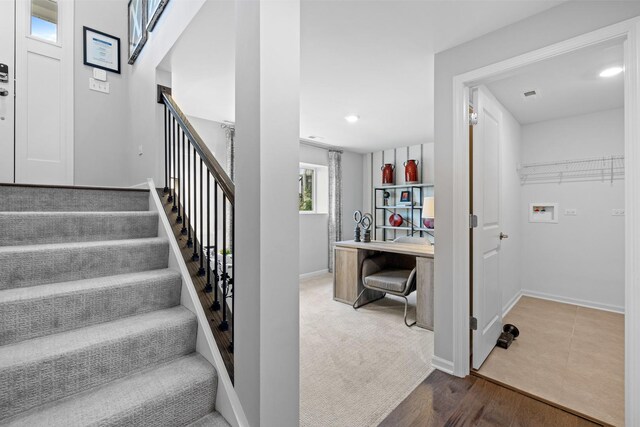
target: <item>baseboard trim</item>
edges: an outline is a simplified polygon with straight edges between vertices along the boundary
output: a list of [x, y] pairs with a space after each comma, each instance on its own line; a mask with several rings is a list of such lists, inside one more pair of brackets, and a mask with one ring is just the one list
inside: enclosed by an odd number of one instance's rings
[[301, 274], [299, 275], [299, 279], [301, 280], [313, 278], [321, 276], [328, 273], [328, 269], [324, 269], [322, 270], [318, 270], [318, 271]]
[[507, 315], [520, 300], [523, 295], [522, 291], [520, 290], [514, 296], [503, 308], [503, 312], [502, 314], [503, 318]]
[[431, 363], [434, 368], [438, 370], [446, 373], [452, 375], [454, 375], [454, 365], [452, 361], [446, 360], [437, 356], [434, 355], [432, 358], [432, 362]]
[[146, 182], [142, 182], [144, 183], [141, 183], [127, 187], [130, 189], [148, 189], [148, 183]]
[[624, 307], [617, 306], [606, 304], [598, 303], [591, 301], [584, 300], [566, 297], [554, 295], [536, 291], [526, 290], [522, 290], [521, 295], [562, 303], [571, 304], [588, 308], [596, 309], [613, 312], [621, 314], [624, 314]]

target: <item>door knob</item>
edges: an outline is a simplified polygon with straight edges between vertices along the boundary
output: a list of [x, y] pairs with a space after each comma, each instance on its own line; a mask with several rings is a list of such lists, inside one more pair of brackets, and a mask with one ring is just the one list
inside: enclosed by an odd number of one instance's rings
[[501, 232], [499, 238], [501, 239], [499, 240], [507, 239], [509, 236], [508, 235]]
[[4, 89], [0, 89], [0, 96], [1, 96], [5, 97], [9, 95], [9, 94], [8, 90]]

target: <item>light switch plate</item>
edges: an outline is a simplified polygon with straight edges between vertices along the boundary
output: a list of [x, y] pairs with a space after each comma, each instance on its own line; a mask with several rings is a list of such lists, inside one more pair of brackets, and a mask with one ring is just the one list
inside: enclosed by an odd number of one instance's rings
[[93, 78], [97, 80], [106, 82], [107, 80], [107, 75], [106, 70], [99, 69], [97, 68], [93, 68]]
[[108, 82], [104, 82], [98, 81], [93, 78], [90, 78], [89, 87], [92, 90], [100, 92], [107, 94], [110, 92], [110, 85]]

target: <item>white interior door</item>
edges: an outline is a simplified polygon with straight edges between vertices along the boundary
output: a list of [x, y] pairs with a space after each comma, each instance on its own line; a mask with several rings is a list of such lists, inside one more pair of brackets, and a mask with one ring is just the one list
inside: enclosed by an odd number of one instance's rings
[[73, 184], [73, 12], [74, 0], [16, 0], [16, 109], [15, 176], [16, 182], [25, 183], [67, 185]]
[[500, 240], [501, 236], [500, 199], [500, 127], [502, 119], [501, 113], [490, 95], [481, 86], [477, 93], [476, 111], [478, 115], [478, 121], [473, 130], [473, 192], [473, 212], [477, 217], [477, 227], [473, 228], [473, 253], [472, 257], [473, 267], [473, 315], [477, 320], [477, 326], [472, 335], [473, 348], [472, 365], [474, 369], [478, 369], [494, 347], [502, 329], [502, 307], [500, 282]]
[[14, 49], [14, 38], [15, 34], [14, 21], [15, 16], [14, 7], [15, 4], [13, 0], [0, 0], [0, 182], [7, 183], [14, 183], [14, 116], [15, 112], [14, 83], [15, 70]]

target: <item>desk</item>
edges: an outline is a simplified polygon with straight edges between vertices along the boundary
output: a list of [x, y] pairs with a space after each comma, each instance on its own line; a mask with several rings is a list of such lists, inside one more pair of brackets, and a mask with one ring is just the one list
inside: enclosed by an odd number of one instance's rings
[[[375, 241], [368, 243], [349, 241], [335, 242], [334, 249], [334, 300], [352, 305], [363, 288], [361, 274], [363, 261], [368, 257], [378, 252], [392, 253], [407, 256], [412, 256], [416, 258], [416, 293], [417, 297], [416, 318], [417, 325], [433, 331], [433, 267], [434, 247], [429, 245], [419, 245], [402, 243]], [[384, 294], [380, 292], [367, 289], [361, 299], [361, 304], [380, 298]]]

